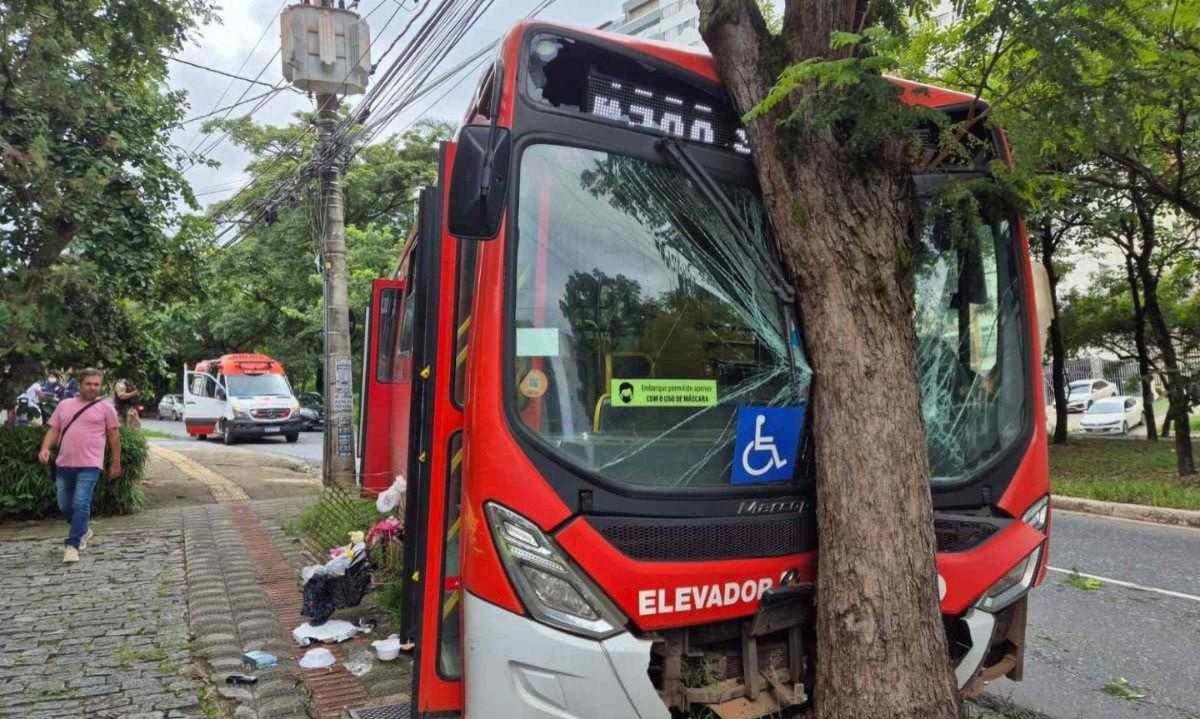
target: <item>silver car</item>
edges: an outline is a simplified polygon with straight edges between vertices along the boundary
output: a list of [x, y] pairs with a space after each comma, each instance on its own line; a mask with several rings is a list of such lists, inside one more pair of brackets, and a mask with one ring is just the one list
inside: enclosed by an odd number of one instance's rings
[[183, 405], [184, 401], [182, 395], [165, 395], [160, 401], [157, 409], [159, 419], [172, 421], [181, 419], [183, 415]]
[[1117, 395], [1117, 386], [1102, 379], [1088, 379], [1071, 382], [1068, 388], [1067, 407], [1067, 412], [1084, 412], [1097, 400]]

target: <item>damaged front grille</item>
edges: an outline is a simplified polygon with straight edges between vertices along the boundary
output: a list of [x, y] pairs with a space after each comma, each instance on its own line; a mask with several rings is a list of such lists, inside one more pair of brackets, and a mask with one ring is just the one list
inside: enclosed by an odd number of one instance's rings
[[720, 719], [757, 719], [761, 717], [791, 716], [806, 704], [812, 681], [812, 667], [804, 648], [814, 646], [810, 586], [798, 586], [766, 593], [759, 611], [754, 617], [684, 628], [664, 630], [648, 636], [653, 642], [649, 675], [665, 705], [674, 711], [692, 712], [701, 706]]
[[1011, 520], [989, 517], [966, 515], [953, 515], [940, 513], [935, 515], [935, 537], [937, 552], [959, 552], [971, 549], [983, 543], [1004, 528]]

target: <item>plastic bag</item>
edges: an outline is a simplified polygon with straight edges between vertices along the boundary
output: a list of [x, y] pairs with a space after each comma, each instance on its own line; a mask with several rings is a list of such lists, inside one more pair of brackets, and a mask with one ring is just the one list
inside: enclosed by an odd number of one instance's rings
[[373, 662], [369, 650], [363, 648], [351, 654], [344, 663], [346, 670], [356, 677], [360, 677], [370, 672], [373, 667]]
[[386, 490], [378, 495], [376, 501], [377, 510], [381, 513], [385, 514], [390, 512], [398, 506], [404, 498], [406, 487], [406, 481], [403, 474], [398, 474], [393, 484]]
[[301, 646], [306, 646], [314, 641], [325, 643], [336, 643], [344, 641], [354, 636], [362, 630], [350, 622], [343, 620], [331, 620], [317, 626], [306, 623], [294, 629], [292, 633], [294, 640]]
[[314, 648], [305, 653], [299, 662], [299, 667], [307, 669], [314, 669], [327, 668], [331, 666], [335, 663], [335, 657], [328, 649], [322, 648]]

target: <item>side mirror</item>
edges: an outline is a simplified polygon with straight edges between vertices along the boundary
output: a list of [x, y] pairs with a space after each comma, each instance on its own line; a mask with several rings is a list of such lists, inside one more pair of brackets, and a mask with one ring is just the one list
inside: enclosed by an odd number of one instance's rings
[[454, 236], [466, 239], [485, 240], [494, 239], [498, 233], [507, 193], [509, 164], [511, 153], [511, 139], [509, 130], [492, 126], [470, 125], [462, 127], [458, 137], [449, 195], [448, 218], [449, 232]]
[[226, 393], [222, 388], [218, 387], [215, 393], [217, 399], [222, 400], [226, 400]]

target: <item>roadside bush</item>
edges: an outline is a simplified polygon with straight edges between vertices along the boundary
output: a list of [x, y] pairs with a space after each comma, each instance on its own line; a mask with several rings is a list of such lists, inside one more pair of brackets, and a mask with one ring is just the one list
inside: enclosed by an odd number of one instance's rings
[[[50, 478], [47, 468], [37, 461], [37, 456], [45, 431], [44, 427], [21, 426], [17, 427], [0, 427], [0, 517], [14, 516], [39, 517], [51, 516], [57, 513], [55, 484]], [[93, 504], [93, 513], [97, 515], [133, 513], [142, 505], [143, 499], [140, 484], [143, 479], [148, 450], [146, 440], [137, 431], [121, 428], [121, 438], [123, 475], [115, 480], [102, 477], [97, 486]]]

